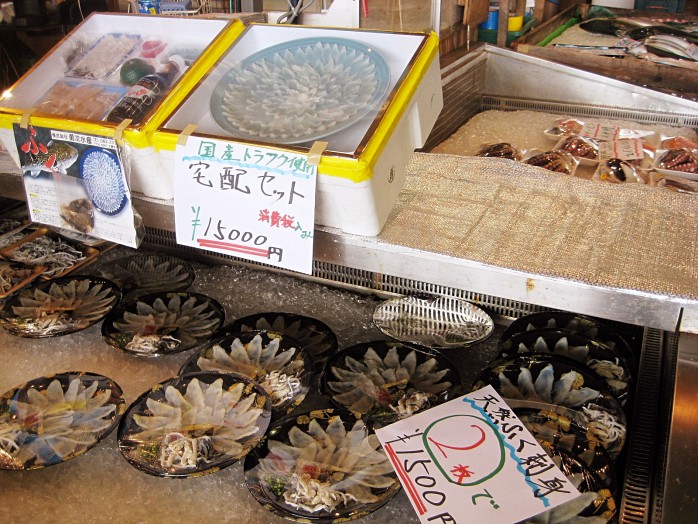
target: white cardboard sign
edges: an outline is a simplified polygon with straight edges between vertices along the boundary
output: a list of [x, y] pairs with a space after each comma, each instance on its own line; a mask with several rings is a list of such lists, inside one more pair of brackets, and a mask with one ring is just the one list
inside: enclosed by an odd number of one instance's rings
[[643, 146], [643, 141], [638, 138], [633, 138], [629, 139], [619, 139], [612, 141], [599, 144], [599, 158], [603, 160], [608, 159], [615, 158], [623, 160], [633, 160], [644, 159], [646, 155]]
[[582, 128], [581, 135], [587, 137], [603, 142], [615, 140], [617, 139], [621, 130], [618, 126], [613, 126], [605, 124], [593, 123], [585, 123]]
[[312, 274], [312, 264], [317, 166], [308, 163], [308, 156], [299, 153], [192, 136], [188, 138], [186, 145], [178, 145], [176, 150], [174, 191], [176, 238], [178, 243], [305, 273]]
[[526, 519], [576, 498], [579, 493], [532, 436], [492, 386], [487, 387], [412, 416], [375, 431], [422, 523], [450, 523], [479, 522], [508, 524]]

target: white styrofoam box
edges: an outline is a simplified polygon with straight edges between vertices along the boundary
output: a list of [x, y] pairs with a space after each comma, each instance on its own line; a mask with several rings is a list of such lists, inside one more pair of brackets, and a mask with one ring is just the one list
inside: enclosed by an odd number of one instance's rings
[[[375, 235], [381, 230], [404, 183], [406, 166], [414, 150], [423, 146], [443, 106], [438, 51], [438, 40], [434, 34], [394, 33], [379, 31], [263, 25], [253, 25], [245, 30], [229, 51], [155, 134], [153, 141], [162, 161], [157, 188], [159, 197], [166, 199], [173, 195], [174, 153], [177, 136], [186, 126], [196, 125], [194, 133], [224, 140], [232, 138], [214, 121], [210, 104], [211, 94], [231, 67], [262, 50], [300, 38], [341, 38], [355, 40], [377, 51], [385, 59], [390, 70], [390, 82], [384, 106], [348, 127], [343, 128], [320, 139], [329, 143], [319, 164], [316, 205], [316, 224], [338, 228], [352, 234]], [[270, 100], [269, 113], [274, 115], [274, 105]], [[282, 143], [273, 147], [285, 148]]]
[[141, 147], [130, 147], [127, 145], [128, 162], [131, 168], [129, 181], [130, 183], [130, 190], [135, 193], [140, 193], [144, 195], [156, 195], [160, 193], [162, 184], [156, 174], [161, 168], [161, 164], [159, 156], [156, 150], [153, 146]]
[[[127, 35], [141, 40], [160, 40], [168, 44], [162, 56], [168, 56], [172, 51], [186, 48], [199, 54], [190, 67], [181, 77], [176, 85], [195, 82], [194, 78], [187, 80], [191, 71], [203, 75], [210, 62], [215, 61], [215, 52], [221, 53], [237, 35], [234, 31], [225, 32], [232, 26], [239, 33], [244, 25], [240, 22], [222, 19], [189, 18], [108, 13], [92, 13], [49, 52], [0, 98], [0, 142], [19, 166], [19, 157], [16, 150], [13, 125], [20, 122], [21, 115], [34, 108], [57, 82], [66, 80], [80, 82], [87, 86], [96, 85], [109, 87], [119, 85], [119, 67], [97, 79], [69, 77], [69, 56], [74, 55], [79, 56], [83, 49], [88, 49], [106, 35]], [[158, 193], [159, 183], [151, 175], [161, 167], [155, 151], [148, 141], [147, 134], [149, 127], [155, 128], [164, 118], [159, 109], [144, 122], [127, 128], [124, 132], [124, 137], [129, 147], [132, 191], [146, 193]], [[59, 115], [48, 115], [34, 110], [29, 123], [37, 126], [103, 136], [113, 136], [117, 124], [94, 120], [87, 120]], [[161, 66], [159, 57], [153, 61], [156, 69]], [[138, 46], [134, 51], [123, 59], [137, 55]]]
[[385, 223], [404, 184], [406, 167], [415, 149], [423, 146], [443, 106], [439, 61], [435, 59], [429, 67], [407, 110], [403, 114], [372, 169], [372, 178], [358, 183], [344, 178], [324, 174], [320, 171], [318, 178], [316, 201], [316, 224], [340, 229], [347, 233], [368, 236], [374, 236], [378, 234]]
[[[372, 169], [372, 177], [360, 182], [324, 173], [320, 164], [317, 185], [315, 224], [341, 229], [348, 233], [367, 236], [377, 235], [385, 223], [404, 183], [406, 166], [414, 150], [423, 146], [443, 106], [439, 61], [435, 59], [428, 68], [407, 109], [399, 120]], [[152, 197], [157, 194], [162, 199], [171, 199], [174, 191], [173, 181], [175, 150], [161, 149], [158, 153], [161, 163], [160, 171], [150, 173], [150, 182], [143, 192]]]

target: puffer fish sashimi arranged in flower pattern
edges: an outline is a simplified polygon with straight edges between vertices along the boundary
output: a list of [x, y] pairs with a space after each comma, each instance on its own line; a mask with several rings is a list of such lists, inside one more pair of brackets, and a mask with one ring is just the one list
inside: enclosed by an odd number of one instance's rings
[[0, 399], [0, 469], [22, 470], [43, 468], [69, 460], [85, 452], [96, 444], [115, 427], [118, 416], [123, 413], [124, 401], [121, 388], [108, 378], [88, 373], [64, 373], [56, 376], [38, 378], [4, 394]]
[[153, 356], [174, 353], [190, 349], [209, 340], [222, 325], [225, 313], [221, 305], [210, 297], [196, 293], [181, 292], [177, 293], [158, 293], [132, 299], [116, 308], [105, 320], [102, 327], [102, 335], [110, 345], [141, 356]]
[[336, 403], [356, 413], [394, 416], [404, 418], [445, 400], [451, 388], [460, 384], [460, 378], [443, 356], [428, 348], [419, 349], [412, 346], [389, 342], [378, 341], [351, 347], [340, 353], [327, 364], [333, 376], [326, 379], [327, 392]]
[[631, 373], [625, 360], [619, 357], [609, 348], [582, 335], [547, 329], [514, 334], [501, 342], [502, 356], [510, 356], [516, 354], [541, 353], [560, 355], [574, 360], [583, 364], [594, 372], [605, 381], [612, 394], [625, 406], [630, 394]]
[[195, 273], [193, 267], [184, 261], [175, 257], [155, 254], [140, 254], [120, 258], [102, 266], [97, 270], [100, 275], [117, 283], [128, 297], [135, 295], [144, 295], [166, 291], [173, 292], [184, 291], [192, 284], [195, 278]]
[[180, 374], [199, 370], [226, 373], [233, 372], [242, 374], [257, 382], [271, 398], [272, 405], [275, 411], [289, 411], [299, 404], [305, 397], [309, 388], [307, 382], [309, 371], [303, 352], [294, 339], [269, 332], [247, 332], [229, 334], [209, 347], [203, 348], [198, 355], [194, 355], [181, 369]]
[[65, 335], [82, 330], [96, 323], [106, 316], [117, 303], [121, 295], [116, 285], [107, 280], [94, 277], [64, 277], [26, 287], [8, 301], [0, 312], [0, 325], [13, 335], [34, 338]]
[[248, 456], [245, 462], [246, 482], [257, 500], [273, 511], [293, 520], [320, 522], [345, 521], [361, 517], [386, 503], [400, 488], [394, 471], [376, 436], [362, 420], [357, 420], [349, 412], [328, 410], [320, 418], [315, 418], [316, 412], [283, 421], [271, 428], [266, 444]]
[[[217, 85], [211, 98], [210, 110], [215, 121], [226, 131], [235, 137], [268, 140], [284, 144], [298, 143], [316, 139], [346, 128], [375, 109], [388, 91], [390, 72], [385, 60], [375, 49], [350, 40], [334, 38], [309, 38], [290, 41], [265, 49], [247, 58], [228, 72]], [[270, 102], [274, 110], [269, 112]]]
[[627, 419], [620, 403], [609, 391], [602, 380], [575, 361], [554, 355], [520, 355], [511, 359], [502, 359], [492, 362], [477, 378], [472, 389], [477, 390], [490, 383], [506, 399], [534, 401], [567, 407], [578, 411], [584, 415], [588, 421], [587, 428], [604, 446], [611, 457], [615, 460], [624, 446], [627, 432]]
[[338, 344], [336, 336], [332, 329], [324, 323], [314, 318], [290, 313], [267, 312], [248, 316], [235, 320], [230, 327], [230, 332], [264, 331], [268, 331], [291, 337], [301, 345], [303, 349], [316, 358], [327, 354], [336, 351]]
[[119, 429], [119, 446], [124, 457], [136, 468], [157, 476], [174, 477], [187, 477], [216, 471], [232, 464], [245, 455], [264, 435], [269, 423], [270, 417], [268, 398], [259, 388], [241, 376], [200, 373], [183, 378], [179, 377], [163, 383], [140, 397], [128, 410]]

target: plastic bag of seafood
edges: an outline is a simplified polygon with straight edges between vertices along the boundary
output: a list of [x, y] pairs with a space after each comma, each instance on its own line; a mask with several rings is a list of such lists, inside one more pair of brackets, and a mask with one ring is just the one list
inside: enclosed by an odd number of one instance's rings
[[599, 160], [599, 147], [596, 141], [587, 137], [576, 135], [571, 135], [561, 138], [553, 149], [557, 151], [563, 151], [569, 153], [583, 165], [596, 165]]
[[531, 151], [529, 156], [523, 160], [526, 164], [537, 167], [540, 167], [550, 171], [568, 175], [574, 175], [579, 162], [573, 155], [565, 151], [553, 150], [543, 152], [539, 152]]
[[[558, 142], [563, 137], [578, 136], [592, 140], [596, 142], [608, 142], [620, 139], [641, 139], [650, 143], [655, 144], [659, 142], [659, 137], [655, 130], [646, 129], [646, 126], [638, 126], [630, 128], [622, 127], [622, 122], [617, 120], [611, 121], [610, 122], [604, 119], [592, 118], [588, 120], [582, 120], [574, 118], [561, 118], [555, 120], [552, 126], [544, 130], [545, 137]], [[639, 129], [636, 127], [645, 127], [645, 129]]]
[[654, 172], [650, 172], [650, 180], [649, 184], [655, 187], [662, 188], [682, 193], [691, 194], [698, 193], [698, 181], [689, 180], [683, 177], [679, 177], [653, 171]]
[[611, 158], [600, 161], [592, 176], [592, 180], [614, 183], [639, 183], [643, 184], [647, 182], [647, 176], [641, 167], [642, 163], [637, 161], [628, 160], [624, 160], [617, 158]]
[[669, 136], [661, 135], [660, 148], [666, 150], [673, 149], [681, 149], [698, 150], [698, 142], [695, 141], [683, 136]]
[[656, 171], [660, 173], [688, 179], [694, 181], [698, 181], [698, 150], [683, 148], [675, 148], [673, 149], [661, 150], [657, 151], [653, 167]]
[[266, 439], [246, 457], [244, 467], [246, 485], [257, 501], [272, 512], [291, 520], [323, 523], [344, 522], [362, 517], [377, 510], [389, 501], [401, 489], [396, 474], [371, 426], [348, 411], [327, 409], [285, 418], [270, 428]]
[[564, 137], [576, 137], [588, 139], [595, 143], [612, 141], [625, 138], [642, 138], [650, 141], [656, 135], [655, 131], [631, 129], [626, 129], [619, 126], [619, 121], [609, 122], [597, 119], [592, 119], [585, 121], [573, 118], [561, 118], [554, 121], [553, 126], [544, 130], [545, 137], [558, 142]]
[[580, 134], [585, 123], [581, 120], [572, 118], [559, 118], [561, 119], [556, 119], [551, 127], [544, 130], [544, 134], [549, 138], [556, 141], [559, 141], [560, 137], [576, 135]]
[[476, 156], [492, 158], [502, 158], [519, 161], [523, 158], [523, 153], [518, 148], [507, 142], [498, 142], [500, 143], [487, 144], [483, 144], [477, 153]]

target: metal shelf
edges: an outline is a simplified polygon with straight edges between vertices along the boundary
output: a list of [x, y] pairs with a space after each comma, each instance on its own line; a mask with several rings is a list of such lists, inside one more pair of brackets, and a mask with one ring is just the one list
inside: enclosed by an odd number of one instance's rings
[[[622, 272], [644, 265], [655, 271], [648, 279], [646, 270], [639, 282], [618, 277], [597, 278], [605, 269], [597, 266], [612, 246], [600, 245], [582, 278], [568, 278], [562, 261], [552, 260], [549, 267], [539, 264], [535, 269], [495, 257], [478, 257], [469, 252], [442, 249], [442, 244], [424, 238], [413, 242], [408, 232], [401, 231], [399, 220], [410, 212], [411, 201], [403, 199], [402, 210], [394, 210], [384, 231], [376, 237], [362, 237], [319, 226], [315, 234], [315, 278], [379, 292], [457, 295], [477, 303], [484, 296], [517, 303], [515, 309], [520, 310], [520, 304], [565, 310], [667, 331], [698, 332], [698, 275], [689, 275], [697, 266], [695, 241], [697, 225], [694, 214], [687, 213], [683, 222], [658, 205], [654, 214], [667, 223], [667, 235], [661, 227], [646, 239], [638, 239], [646, 250], [623, 259], [615, 252], [613, 262]], [[485, 46], [442, 69], [444, 109], [428, 141], [426, 149], [443, 140], [479, 111], [495, 108], [506, 110], [528, 109], [571, 115], [604, 117], [694, 127], [698, 126], [698, 104], [503, 49]], [[174, 246], [174, 211], [171, 203], [136, 197], [135, 205], [158, 242]], [[644, 205], [622, 195], [623, 190], [610, 195], [606, 189], [583, 189], [598, 192], [589, 197], [610, 206], [634, 205], [640, 213]], [[24, 200], [20, 175], [16, 174], [0, 174], [0, 195]], [[554, 191], [534, 190], [528, 193], [531, 206], [543, 206], [545, 198], [556, 199]], [[664, 258], [678, 254], [681, 260], [679, 277], [672, 281], [673, 265], [663, 263]], [[579, 231], [579, 239], [591, 243], [594, 235], [603, 238], [604, 230]], [[439, 193], [435, 189], [430, 196], [435, 201], [450, 194], [448, 180]], [[413, 191], [409, 196], [417, 202], [430, 187], [426, 186]], [[431, 234], [438, 237], [441, 225], [426, 214], [425, 220], [433, 220]], [[483, 214], [481, 220], [487, 225], [495, 220], [496, 213]], [[569, 190], [562, 181], [556, 188], [561, 195]], [[632, 195], [651, 199], [650, 192]], [[459, 166], [463, 175], [468, 177], [467, 166]], [[571, 179], [567, 185], [578, 190]], [[499, 173], [487, 173], [496, 178]]]
[[[474, 261], [465, 256], [458, 257], [391, 243], [382, 239], [382, 234], [376, 237], [364, 237], [346, 234], [338, 230], [318, 227], [315, 234], [315, 276], [326, 280], [370, 289], [377, 292], [395, 293], [416, 292], [451, 295], [467, 291], [467, 298], [477, 302], [480, 294], [548, 308], [559, 309], [671, 332], [675, 331], [698, 332], [698, 300], [648, 291], [640, 291], [616, 285], [599, 285]], [[152, 228], [161, 239], [160, 243], [176, 246], [174, 239], [174, 210], [171, 205], [135, 199], [135, 204], [148, 228]], [[0, 193], [11, 198], [24, 198], [20, 176], [0, 175]], [[663, 254], [649, 252], [646, 257], [653, 259]], [[637, 260], [626, 260], [628, 265], [644, 263]], [[697, 289], [686, 289], [686, 294], [697, 293]], [[693, 256], [689, 250], [685, 256]]]

